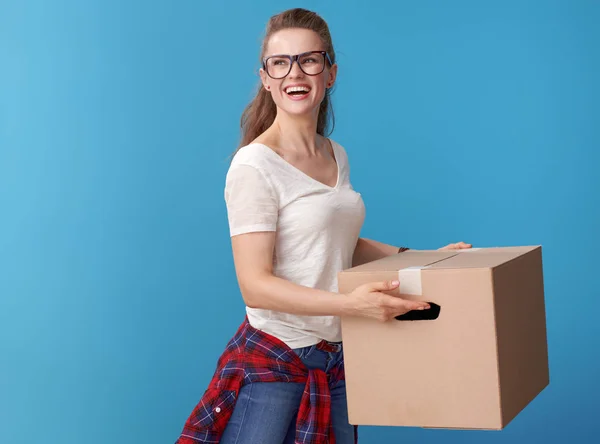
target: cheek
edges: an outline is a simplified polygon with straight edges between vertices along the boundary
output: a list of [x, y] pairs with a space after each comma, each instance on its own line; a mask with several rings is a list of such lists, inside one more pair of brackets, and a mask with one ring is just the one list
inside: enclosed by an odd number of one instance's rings
[[279, 85], [276, 85], [270, 84], [270, 90], [269, 92], [274, 101], [277, 103], [281, 102], [281, 101], [283, 97], [282, 97], [285, 93], [282, 92]]
[[267, 80], [266, 84], [268, 92], [272, 95], [275, 100], [276, 96], [280, 94], [280, 92], [281, 84], [275, 81], [271, 80], [272, 81]]
[[328, 78], [325, 76], [321, 76], [316, 83], [318, 84], [314, 86], [316, 87], [316, 93], [318, 97], [322, 98], [325, 96], [327, 89]]
[[318, 80], [318, 84], [319, 92], [320, 95], [325, 95], [325, 94], [327, 90], [327, 86], [330, 80], [328, 74], [324, 72], [325, 73], [322, 73]]

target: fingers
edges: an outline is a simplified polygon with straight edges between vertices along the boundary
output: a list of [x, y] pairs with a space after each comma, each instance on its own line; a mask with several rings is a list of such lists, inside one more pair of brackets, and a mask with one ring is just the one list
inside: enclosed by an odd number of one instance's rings
[[371, 290], [378, 291], [388, 291], [396, 289], [399, 285], [399, 281], [395, 280], [393, 281], [386, 281], [374, 282], [370, 284], [368, 284]]
[[[393, 296], [383, 293], [378, 294], [384, 298], [384, 304], [391, 308], [407, 309], [405, 311], [426, 309], [430, 308], [429, 304], [425, 302], [407, 300], [397, 296]], [[394, 280], [392, 281], [385, 281], [375, 282], [368, 284], [371, 291], [380, 292], [393, 290], [399, 287], [399, 281]]]
[[472, 244], [467, 243], [460, 241], [462, 242], [452, 243], [444, 247], [438, 249], [440, 250], [446, 250], [465, 249], [472, 248]]
[[368, 290], [371, 296], [377, 295], [379, 299], [377, 303], [381, 310], [376, 317], [384, 322], [403, 314], [413, 310], [425, 310], [430, 308], [429, 303], [421, 301], [415, 301], [404, 299], [398, 296], [390, 295], [382, 292], [397, 289], [400, 281], [394, 280], [392, 281], [382, 281], [365, 284], [364, 289]]
[[422, 310], [430, 308], [430, 304], [426, 302], [422, 301], [413, 301], [405, 299], [398, 297], [391, 296], [381, 293], [381, 294], [384, 299], [384, 304], [389, 307], [395, 310], [399, 310], [407, 312], [413, 310]]
[[408, 301], [404, 300], [404, 307], [409, 309], [410, 310], [422, 310], [429, 309], [431, 308], [429, 303], [420, 301]]
[[426, 302], [418, 301], [411, 301], [397, 298], [399, 303], [396, 303], [396, 306], [400, 309], [406, 309], [407, 311], [416, 310], [420, 310], [429, 309], [430, 305]]
[[425, 302], [407, 300], [397, 297], [387, 295], [383, 293], [378, 293], [381, 298], [380, 301], [382, 311], [378, 313], [377, 317], [380, 321], [385, 322], [389, 321], [400, 315], [407, 313], [413, 310], [425, 310], [430, 308], [429, 304]]

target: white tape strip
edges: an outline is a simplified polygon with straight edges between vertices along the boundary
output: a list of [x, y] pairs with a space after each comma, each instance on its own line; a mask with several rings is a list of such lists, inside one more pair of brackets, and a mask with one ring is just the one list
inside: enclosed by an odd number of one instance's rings
[[421, 270], [429, 267], [427, 266], [414, 266], [409, 268], [400, 269], [398, 272], [398, 279], [400, 283], [399, 288], [399, 293], [409, 295], [422, 295], [422, 285]]
[[479, 250], [482, 248], [469, 248], [467, 249], [463, 249], [455, 250], [456, 252], [461, 253], [470, 252], [474, 252]]

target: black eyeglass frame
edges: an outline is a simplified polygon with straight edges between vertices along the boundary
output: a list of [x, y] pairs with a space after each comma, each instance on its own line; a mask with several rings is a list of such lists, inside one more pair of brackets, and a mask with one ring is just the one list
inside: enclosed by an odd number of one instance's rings
[[[263, 68], [269, 77], [276, 79], [281, 79], [286, 77], [291, 72], [294, 62], [298, 62], [297, 63], [300, 69], [304, 74], [311, 76], [315, 76], [321, 74], [324, 70], [327, 61], [330, 68], [333, 64], [333, 63], [327, 51], [309, 51], [303, 53], [294, 55], [282, 54], [277, 54], [273, 55], [263, 58], [262, 65]], [[299, 62], [299, 58], [310, 54], [319, 54], [323, 55], [325, 59], [325, 63], [323, 65], [323, 69], [319, 73], [311, 74], [305, 72]], [[267, 68], [267, 63], [269, 59], [274, 57], [282, 58], [286, 58], [290, 61], [289, 70], [285, 75], [281, 77], [273, 77], [269, 72]]]

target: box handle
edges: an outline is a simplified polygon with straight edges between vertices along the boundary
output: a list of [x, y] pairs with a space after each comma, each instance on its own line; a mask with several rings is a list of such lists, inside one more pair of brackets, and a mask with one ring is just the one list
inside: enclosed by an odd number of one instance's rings
[[434, 320], [438, 318], [441, 310], [441, 308], [439, 305], [432, 302], [428, 302], [431, 308], [423, 310], [412, 310], [402, 315], [396, 316], [395, 319], [401, 321], [407, 321], [430, 320]]

